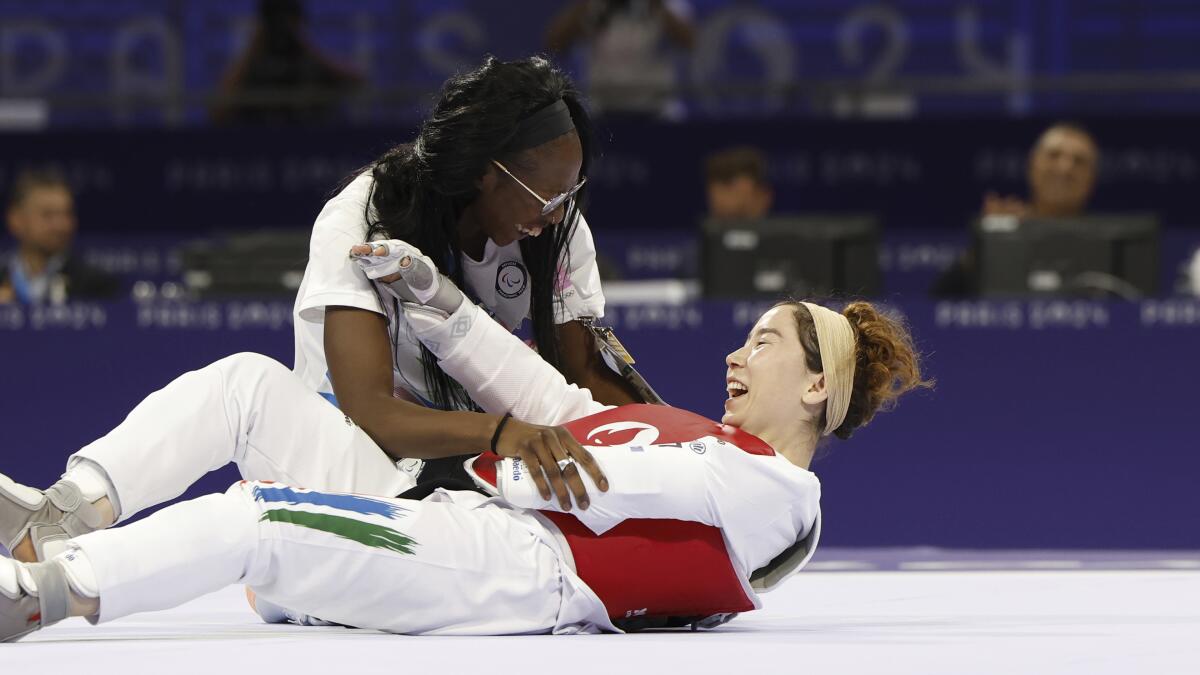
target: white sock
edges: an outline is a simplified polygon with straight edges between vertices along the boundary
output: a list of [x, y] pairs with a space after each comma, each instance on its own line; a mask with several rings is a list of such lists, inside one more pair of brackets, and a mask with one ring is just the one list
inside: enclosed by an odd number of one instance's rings
[[71, 547], [54, 557], [53, 561], [59, 563], [65, 571], [71, 590], [80, 596], [93, 599], [99, 597], [98, 585], [93, 566], [83, 551], [71, 545]]
[[114, 512], [114, 521], [120, 518], [119, 502], [112, 484], [103, 468], [86, 458], [79, 458], [71, 465], [63, 476], [63, 480], [69, 481], [78, 486], [83, 496], [88, 502], [93, 503], [104, 497], [108, 497]]

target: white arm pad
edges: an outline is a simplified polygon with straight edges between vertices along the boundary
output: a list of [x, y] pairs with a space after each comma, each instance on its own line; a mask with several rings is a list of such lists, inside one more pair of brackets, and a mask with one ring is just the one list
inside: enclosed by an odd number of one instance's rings
[[567, 383], [563, 376], [514, 335], [510, 333], [473, 303], [465, 302], [449, 317], [442, 313], [405, 305], [406, 318], [418, 338], [438, 358], [441, 369], [460, 383], [471, 396], [485, 411], [495, 414], [511, 413], [517, 419], [531, 424], [556, 425], [602, 411], [611, 407], [595, 402], [589, 390]]
[[[684, 447], [652, 446], [616, 446], [588, 447], [611, 485], [609, 492], [600, 492], [586, 471], [579, 472], [591, 500], [588, 510], [572, 509], [572, 513], [593, 532], [601, 534], [628, 518], [669, 518], [694, 521], [717, 526], [721, 524], [710, 502], [706, 476], [707, 469], [702, 459]], [[519, 459], [506, 458], [497, 469], [497, 487], [504, 498], [515, 506], [545, 510], [563, 511], [556, 498], [542, 500], [526, 464]]]

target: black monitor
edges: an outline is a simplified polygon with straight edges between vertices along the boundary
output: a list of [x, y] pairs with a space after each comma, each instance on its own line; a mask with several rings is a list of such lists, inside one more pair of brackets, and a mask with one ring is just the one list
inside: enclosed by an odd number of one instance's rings
[[749, 298], [870, 296], [879, 294], [881, 285], [878, 259], [879, 233], [877, 218], [865, 215], [837, 216], [806, 215], [773, 217], [756, 220], [735, 220], [708, 219], [703, 222], [702, 279], [705, 296], [715, 298]]
[[186, 244], [180, 251], [184, 283], [190, 293], [200, 297], [211, 298], [249, 296], [278, 296], [295, 295], [306, 269], [310, 234], [304, 231], [287, 230], [283, 231], [263, 230], [211, 237]]
[[1008, 216], [987, 216], [975, 222], [977, 287], [982, 297], [1019, 297], [1042, 296], [1139, 298], [1156, 294], [1159, 280], [1159, 226], [1157, 217], [1145, 213], [1058, 219], [1052, 218], [1019, 218]]

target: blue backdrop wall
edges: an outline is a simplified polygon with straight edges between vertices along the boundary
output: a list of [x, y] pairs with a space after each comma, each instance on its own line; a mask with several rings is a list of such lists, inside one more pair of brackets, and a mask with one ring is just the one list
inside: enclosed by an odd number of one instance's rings
[[[1025, 195], [1026, 158], [1035, 139], [1053, 118], [1005, 119], [986, 118], [954, 121], [921, 120], [901, 122], [826, 121], [698, 122], [681, 124], [600, 122], [589, 218], [597, 229], [631, 229], [642, 232], [695, 228], [704, 207], [703, 160], [708, 153], [735, 144], [753, 144], [766, 151], [780, 211], [830, 211], [879, 213], [885, 228], [962, 228], [979, 211], [985, 191]], [[412, 140], [414, 128], [393, 126], [304, 129], [200, 129], [184, 131], [63, 132], [0, 135], [0, 184], [7, 185], [22, 166], [51, 164], [62, 168], [76, 185], [83, 231], [167, 232], [196, 233], [218, 228], [289, 227], [307, 230], [329, 192], [355, 168], [366, 165], [393, 144]], [[1104, 211], [1156, 211], [1171, 226], [1200, 226], [1192, 194], [1200, 176], [1200, 139], [1191, 117], [1097, 118], [1084, 119], [1102, 147], [1102, 167], [1092, 207]]]
[[[940, 303], [913, 301], [891, 307], [909, 319], [937, 388], [913, 395], [845, 442], [831, 441], [814, 468], [823, 480], [828, 545], [932, 545], [961, 547], [1198, 548], [1200, 535], [1193, 516], [1200, 508], [1200, 445], [1196, 442], [1195, 391], [1200, 372], [1194, 349], [1200, 336], [1200, 301], [1158, 300], [1132, 304], [1078, 302]], [[291, 364], [290, 302], [75, 305], [50, 311], [0, 307], [0, 370], [3, 374], [1, 471], [37, 485], [53, 482], [67, 454], [112, 428], [144, 396], [180, 373], [239, 350], [259, 351]], [[722, 412], [724, 355], [738, 345], [762, 307], [751, 303], [702, 302], [679, 305], [627, 305], [610, 307], [609, 318], [659, 392], [674, 404], [714, 417]], [[229, 470], [209, 478], [189, 494], [225, 489], [238, 476]]]

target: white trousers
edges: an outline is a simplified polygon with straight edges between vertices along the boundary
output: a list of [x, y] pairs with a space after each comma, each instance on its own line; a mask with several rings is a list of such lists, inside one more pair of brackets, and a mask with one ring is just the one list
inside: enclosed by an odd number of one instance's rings
[[120, 425], [71, 457], [67, 467], [85, 458], [105, 470], [115, 491], [121, 521], [148, 507], [176, 498], [204, 474], [233, 461], [247, 480], [270, 480], [313, 489], [394, 496], [415, 485], [365, 433], [329, 402], [307, 387], [285, 366], [261, 354], [244, 353], [230, 356], [198, 370], [186, 373], [140, 402]]
[[[464, 503], [453, 503], [445, 492], [423, 501], [366, 497], [295, 489], [279, 484], [242, 481], [227, 492], [173, 505], [139, 522], [78, 537], [72, 542], [90, 561], [99, 591], [101, 622], [138, 612], [165, 609], [236, 582], [251, 585], [259, 597], [292, 610], [344, 625], [409, 634], [512, 634], [574, 631], [559, 623], [563, 598], [571, 599], [558, 556], [527, 521], [528, 516], [469, 492]], [[596, 630], [586, 624], [574, 626], [574, 630]]]

